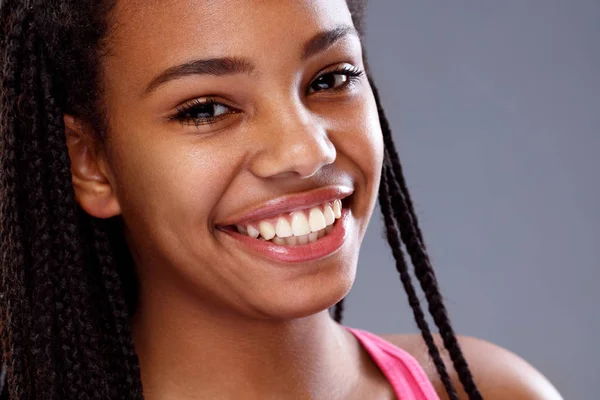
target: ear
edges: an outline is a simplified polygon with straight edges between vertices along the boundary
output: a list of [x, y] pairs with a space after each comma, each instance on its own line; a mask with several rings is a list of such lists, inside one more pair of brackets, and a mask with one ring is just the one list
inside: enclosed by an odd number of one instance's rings
[[111, 181], [104, 148], [99, 140], [84, 127], [82, 121], [70, 115], [64, 115], [66, 141], [71, 164], [72, 183], [74, 188], [76, 200], [83, 210], [92, 216], [99, 218], [109, 218], [121, 214], [121, 208], [114, 189], [114, 185]]

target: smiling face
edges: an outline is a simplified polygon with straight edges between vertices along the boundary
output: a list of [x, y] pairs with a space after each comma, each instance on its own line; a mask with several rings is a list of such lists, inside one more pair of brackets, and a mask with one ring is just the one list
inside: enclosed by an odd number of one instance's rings
[[[354, 279], [359, 248], [376, 200], [383, 152], [381, 133], [375, 102], [364, 69], [361, 46], [344, 0], [221, 0], [200, 2], [177, 0], [156, 2], [118, 1], [113, 20], [115, 28], [108, 39], [110, 55], [103, 59], [103, 95], [109, 122], [106, 161], [115, 206], [108, 210], [82, 203], [87, 212], [101, 216], [119, 212], [125, 221], [126, 233], [136, 261], [142, 292], [166, 298], [184, 293], [201, 300], [199, 304], [253, 317], [281, 319], [309, 315], [332, 306], [348, 292]], [[288, 240], [265, 241], [260, 236], [270, 237], [269, 226]], [[332, 225], [331, 214], [343, 197], [342, 212]], [[290, 239], [287, 224], [296, 235], [301, 239]], [[331, 227], [323, 230], [321, 216]], [[317, 234], [309, 235], [306, 226]]]

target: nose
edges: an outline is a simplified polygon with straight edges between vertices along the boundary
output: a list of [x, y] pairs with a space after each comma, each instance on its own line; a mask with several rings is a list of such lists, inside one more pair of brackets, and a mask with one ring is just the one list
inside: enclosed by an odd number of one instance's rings
[[279, 104], [273, 108], [273, 112], [265, 113], [264, 123], [257, 124], [256, 133], [256, 150], [249, 165], [253, 174], [262, 178], [288, 178], [293, 176], [303, 178], [314, 176], [322, 168], [333, 163], [336, 158], [336, 148], [329, 138], [322, 118], [313, 113], [302, 104], [298, 104], [288, 107], [283, 107]]

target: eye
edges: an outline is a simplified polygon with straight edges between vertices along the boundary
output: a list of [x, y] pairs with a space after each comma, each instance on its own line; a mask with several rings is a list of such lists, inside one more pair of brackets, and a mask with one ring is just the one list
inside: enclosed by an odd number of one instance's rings
[[344, 65], [335, 70], [324, 73], [315, 79], [311, 84], [308, 90], [308, 95], [319, 91], [340, 91], [345, 89], [358, 80], [364, 73], [364, 71], [357, 67], [345, 63]]
[[197, 126], [202, 125], [212, 124], [217, 122], [226, 116], [226, 115], [236, 113], [237, 111], [230, 107], [218, 102], [211, 98], [206, 98], [202, 99], [194, 99], [178, 107], [177, 106], [178, 113], [169, 119], [178, 121], [182, 124], [192, 124]]

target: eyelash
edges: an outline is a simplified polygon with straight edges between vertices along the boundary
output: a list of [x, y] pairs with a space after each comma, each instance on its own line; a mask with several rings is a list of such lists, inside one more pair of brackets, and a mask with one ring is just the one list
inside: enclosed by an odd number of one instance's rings
[[[168, 119], [178, 121], [183, 125], [188, 124], [198, 126], [215, 124], [225, 117], [230, 114], [236, 113], [238, 111], [229, 111], [217, 117], [193, 117], [195, 110], [201, 111], [207, 107], [221, 106], [231, 110], [232, 108], [224, 104], [217, 101], [211, 97], [206, 97], [202, 99], [193, 99], [177, 107], [177, 114]], [[327, 91], [336, 93], [341, 92], [350, 88], [366, 73], [358, 67], [346, 64], [346, 65], [320, 75], [311, 82], [311, 86], [321, 78], [328, 75], [341, 75], [346, 77], [347, 79], [344, 83], [331, 89], [325, 89], [320, 91]]]
[[339, 86], [328, 90], [335, 92], [343, 91], [349, 88], [359, 80], [364, 75], [364, 71], [358, 67], [352, 65], [346, 64], [346, 65], [320, 75], [316, 79], [311, 82], [311, 85], [315, 83], [319, 79], [330, 74], [335, 75], [340, 75], [345, 76], [348, 80]]

